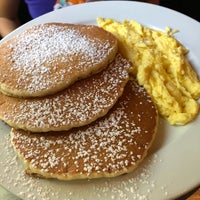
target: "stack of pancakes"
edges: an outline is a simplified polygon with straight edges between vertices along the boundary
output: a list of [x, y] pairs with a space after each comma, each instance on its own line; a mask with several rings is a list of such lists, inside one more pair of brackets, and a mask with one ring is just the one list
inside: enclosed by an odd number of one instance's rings
[[99, 27], [90, 25], [54, 23], [46, 23], [31, 27], [9, 40], [1, 44], [0, 51], [0, 119], [7, 123], [11, 128], [11, 142], [17, 154], [25, 164], [27, 173], [46, 178], [55, 178], [63, 180], [108, 177], [114, 177], [132, 171], [143, 160], [152, 144], [157, 130], [158, 116], [157, 109], [144, 88], [140, 86], [131, 75], [132, 65], [118, 53], [118, 43], [116, 37]]

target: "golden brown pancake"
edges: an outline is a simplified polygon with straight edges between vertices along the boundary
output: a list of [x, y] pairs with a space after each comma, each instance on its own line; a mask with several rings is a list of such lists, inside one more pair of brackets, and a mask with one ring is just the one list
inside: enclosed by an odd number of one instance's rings
[[13, 38], [1, 44], [0, 45], [0, 90], [4, 93], [11, 96], [28, 97], [38, 97], [53, 94], [64, 89], [79, 79], [87, 77], [102, 70], [104, 68], [113, 60], [117, 52], [118, 47], [116, 38], [111, 34], [99, 27], [90, 25], [67, 24], [61, 23], [44, 23], [46, 24], [36, 25], [31, 27], [23, 31]]
[[158, 113], [150, 97], [146, 92], [143, 87], [139, 86], [133, 79], [127, 83], [123, 94], [119, 100], [106, 116], [86, 126], [73, 129], [63, 132], [50, 132], [45, 134], [28, 132], [21, 130], [12, 129], [11, 134], [11, 139], [14, 149], [25, 164], [27, 173], [30, 174], [46, 178], [55, 178], [63, 180], [83, 179], [88, 178], [113, 177], [130, 172], [137, 167], [140, 162], [145, 158], [148, 150], [151, 146], [156, 133], [158, 120]]
[[117, 54], [114, 61], [105, 69], [97, 74], [81, 80], [75, 83], [61, 92], [50, 96], [39, 98], [18, 98], [10, 97], [0, 93], [0, 118], [8, 124], [13, 127], [36, 132], [58, 131], [67, 130], [71, 128], [86, 125], [100, 117], [104, 116], [115, 103], [122, 94], [125, 86], [129, 79], [129, 72], [132, 66], [126, 59], [122, 58], [120, 54]]

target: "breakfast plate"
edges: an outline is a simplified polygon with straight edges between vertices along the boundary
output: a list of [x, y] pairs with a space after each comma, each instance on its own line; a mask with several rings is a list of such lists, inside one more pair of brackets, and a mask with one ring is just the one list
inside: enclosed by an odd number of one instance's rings
[[[200, 139], [200, 114], [194, 121], [184, 126], [170, 126], [165, 120], [160, 117], [158, 131], [156, 138], [145, 160], [131, 173], [114, 178], [105, 179], [69, 181], [69, 182], [31, 177], [24, 174], [24, 167], [14, 152], [10, 142], [10, 135], [9, 137], [10, 128], [4, 123], [0, 121], [0, 184], [5, 188], [20, 198], [25, 199], [37, 200], [42, 199], [47, 200], [68, 199], [73, 200], [88, 199], [86, 200], [94, 199], [98, 200], [107, 199], [151, 199], [155, 200], [166, 199], [174, 199], [200, 185], [200, 175], [199, 171], [200, 161], [200, 147], [199, 143]], [[200, 76], [200, 37], [200, 23], [178, 12], [156, 5], [146, 3], [126, 1], [104, 1], [100, 2], [94, 2], [72, 6], [46, 14], [29, 22], [17, 29], [2, 40], [2, 42], [14, 36], [26, 28], [36, 24], [50, 22], [61, 22], [87, 24], [96, 24], [96, 17], [112, 18], [121, 21], [125, 19], [129, 20], [133, 19], [142, 24], [151, 28], [162, 30], [167, 26], [180, 31], [174, 35], [189, 51], [188, 58], [196, 71]]]

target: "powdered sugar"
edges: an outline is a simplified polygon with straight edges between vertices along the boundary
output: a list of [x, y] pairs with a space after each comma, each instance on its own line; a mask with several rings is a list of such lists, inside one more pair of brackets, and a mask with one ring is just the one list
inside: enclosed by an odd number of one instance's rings
[[[99, 64], [104, 66], [109, 61], [107, 60], [112, 55], [116, 48], [115, 39], [108, 41], [112, 38], [102, 38], [97, 35], [94, 37], [96, 27], [92, 26], [82, 26], [82, 27], [54, 23], [50, 24], [43, 24], [31, 27], [20, 34], [15, 38], [14, 42], [9, 43], [8, 48], [10, 52], [7, 56], [7, 60], [9, 61], [11, 66], [7, 74], [7, 78], [12, 77], [8, 73], [17, 73], [15, 89], [27, 90], [29, 92], [35, 92], [55, 87], [54, 85], [60, 84], [75, 76], [75, 77], [87, 72], [89, 73], [99, 69], [95, 69]], [[85, 33], [88, 28], [89, 34]]]
[[[104, 118], [102, 118], [87, 126], [65, 132], [55, 132], [43, 134], [32, 134], [21, 131], [13, 130], [13, 143], [16, 150], [25, 160], [30, 166], [33, 172], [40, 172], [42, 174], [56, 178], [66, 179], [81, 178], [90, 178], [94, 174], [101, 177], [104, 173], [108, 176], [114, 176], [118, 174], [125, 173], [136, 167], [138, 163], [143, 159], [154, 137], [155, 132], [155, 128], [157, 125], [157, 115], [155, 107], [145, 111], [141, 114], [141, 118], [138, 120], [138, 113], [140, 110], [141, 105], [139, 99], [135, 100], [135, 94], [133, 92], [134, 89], [137, 94], [136, 86], [130, 82], [129, 82], [121, 99]], [[146, 120], [149, 114], [154, 116], [149, 123], [145, 123]], [[139, 95], [142, 100], [147, 97], [143, 90]], [[147, 107], [153, 104], [148, 101], [143, 100]], [[134, 103], [134, 106], [129, 106]], [[137, 106], [138, 110], [135, 109]]]
[[5, 121], [12, 121], [12, 124], [18, 127], [34, 131], [64, 130], [74, 127], [86, 124], [105, 114], [114, 104], [122, 93], [123, 89], [129, 78], [128, 70], [132, 67], [129, 63], [119, 55], [118, 55], [113, 63], [106, 69], [98, 74], [86, 79], [80, 81], [68, 88], [60, 94], [43, 98], [33, 99], [12, 99], [6, 100], [5, 104], [11, 100], [11, 104], [6, 106], [10, 107], [5, 111], [4, 116]]
[[[123, 108], [130, 106], [125, 102], [120, 104], [120, 107], [108, 118], [98, 122], [97, 128], [92, 132], [91, 128], [87, 127], [81, 131], [68, 137], [66, 132], [62, 137], [62, 133], [56, 140], [53, 135], [41, 135], [37, 139], [35, 134], [28, 135], [14, 134], [15, 146], [19, 145], [27, 154], [25, 159], [30, 159], [32, 165], [41, 167], [44, 174], [49, 172], [53, 169], [59, 170], [64, 172], [67, 167], [69, 173], [74, 167], [70, 168], [70, 161], [74, 166], [81, 167], [83, 160], [84, 168], [84, 173], [89, 174], [95, 171], [117, 170], [121, 167], [124, 168], [130, 164], [126, 156], [127, 154], [126, 147], [127, 143], [132, 145], [134, 141], [128, 140], [128, 138], [143, 134], [147, 137], [150, 132], [139, 128], [137, 124], [137, 113], [135, 120], [127, 121], [127, 114], [125, 114]], [[151, 165], [159, 163], [159, 158], [155, 157], [151, 158], [142, 167], [142, 165], [133, 173], [111, 179], [106, 179], [70, 182], [58, 182], [53, 180], [49, 181], [27, 176], [22, 173], [23, 167], [16, 157], [13, 159], [13, 154], [8, 135], [6, 135], [7, 147], [2, 143], [9, 153], [9, 157], [6, 153], [7, 160], [4, 166], [6, 166], [4, 175], [0, 175], [0, 180], [6, 180], [9, 175], [10, 179], [17, 189], [17, 193], [21, 198], [38, 200], [41, 199], [45, 200], [70, 199], [100, 199], [104, 198], [117, 199], [138, 199], [149, 200], [152, 190], [161, 190], [163, 194], [167, 195], [167, 185], [157, 185], [156, 180], [152, 179]], [[140, 89], [141, 94], [135, 94], [142, 99], [144, 99], [145, 91]], [[69, 154], [73, 155], [74, 149], [77, 154], [71, 162]], [[101, 164], [104, 157], [108, 161], [105, 166]], [[138, 102], [134, 101], [133, 106], [137, 107], [142, 105]], [[131, 153], [135, 161], [140, 154], [135, 152], [135, 156]], [[110, 132], [106, 131], [110, 124], [114, 125]], [[135, 91], [139, 91], [134, 83], [132, 87]], [[129, 114], [134, 115], [134, 111], [128, 110]], [[104, 149], [106, 149], [108, 156], [104, 156]], [[139, 143], [135, 141], [135, 146], [140, 147]], [[128, 128], [133, 128], [134, 130], [126, 132]], [[86, 150], [87, 144], [92, 146]], [[121, 131], [125, 126], [125, 132]], [[85, 136], [89, 135], [89, 141]], [[102, 144], [98, 148], [99, 141]], [[136, 148], [137, 151], [141, 150], [141, 148]], [[150, 105], [150, 98], [147, 104]], [[132, 161], [132, 165], [137, 164]], [[141, 190], [141, 188], [146, 188], [146, 190]], [[52, 145], [55, 149], [51, 150]], [[91, 159], [95, 162], [90, 163]], [[23, 144], [19, 143], [21, 139]], [[40, 147], [34, 150], [32, 150], [36, 147]], [[101, 154], [97, 153], [101, 150]], [[109, 161], [113, 163], [107, 164]], [[114, 164], [117, 160], [117, 165]], [[77, 194], [77, 187], [79, 191]], [[146, 145], [149, 145], [147, 141]], [[58, 155], [60, 155], [58, 160]], [[13, 173], [16, 175], [11, 175]], [[85, 191], [90, 191], [89, 193]]]
[[[169, 188], [169, 184], [158, 184], [156, 179], [154, 177], [153, 168], [163, 162], [158, 155], [149, 156], [134, 172], [123, 176], [117, 177], [114, 179], [106, 179], [90, 180], [66, 182], [50, 180], [44, 180], [29, 176], [23, 173], [23, 166], [16, 156], [11, 145], [10, 140], [9, 134], [5, 134], [1, 133], [1, 141], [0, 146], [2, 150], [0, 154], [1, 158], [0, 165], [2, 169], [3, 173], [0, 173], [0, 182], [9, 190], [14, 193], [18, 196], [23, 199], [32, 200], [57, 200], [64, 199], [68, 200], [83, 199], [83, 200], [90, 199], [94, 199], [94, 198], [98, 200], [105, 199], [126, 200], [131, 199], [136, 200], [140, 199], [145, 200], [150, 200], [152, 193], [159, 192], [163, 195], [159, 197], [165, 200], [169, 198], [168, 194]], [[7, 196], [6, 192], [4, 197], [13, 197], [9, 194]], [[3, 154], [6, 159], [2, 158]]]
[[[57, 57], [61, 56], [61, 60], [66, 63], [66, 57], [69, 55], [80, 54], [85, 56], [85, 60], [89, 60], [88, 63], [93, 62], [98, 62], [94, 59], [103, 53], [105, 49], [109, 48], [110, 45], [106, 42], [102, 44], [100, 42], [100, 47], [93, 41], [95, 40], [90, 40], [87, 36], [83, 34], [79, 31], [75, 29], [67, 29], [67, 31], [65, 27], [55, 25], [47, 26], [44, 24], [32, 29], [30, 31], [26, 31], [17, 37], [17, 41], [14, 45], [10, 44], [9, 48], [13, 49], [13, 53], [11, 56], [15, 64], [12, 68], [12, 70], [23, 70], [28, 73], [33, 74], [39, 67], [40, 73], [48, 73], [50, 69], [44, 65], [47, 63], [54, 63]], [[71, 58], [73, 62], [73, 58], [71, 57]]]

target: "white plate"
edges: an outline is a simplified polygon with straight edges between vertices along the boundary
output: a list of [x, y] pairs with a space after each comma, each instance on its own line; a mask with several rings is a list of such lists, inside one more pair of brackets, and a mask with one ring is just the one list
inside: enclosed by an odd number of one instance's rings
[[[200, 124], [200, 115], [195, 121], [185, 126], [180, 126], [176, 127], [170, 126], [164, 120], [160, 119], [159, 130], [155, 142], [150, 151], [147, 157], [135, 171], [129, 174], [111, 179], [105, 179], [76, 181], [68, 182], [53, 180], [47, 180], [32, 178], [23, 174], [23, 166], [13, 151], [12, 147], [9, 140], [9, 134], [10, 128], [3, 123], [0, 123], [0, 181], [2, 185], [10, 191], [22, 198], [29, 199], [41, 199], [50, 200], [65, 199], [76, 200], [85, 199], [89, 200], [114, 199], [148, 199], [159, 200], [175, 198], [197, 186], [200, 184]], [[164, 30], [167, 25], [174, 29], [178, 29], [180, 32], [176, 34], [177, 39], [181, 41], [190, 51], [188, 57], [199, 75], [200, 73], [200, 23], [184, 15], [166, 8], [145, 3], [120, 1], [106, 2], [96, 2], [74, 6], [52, 12], [31, 21], [10, 34], [3, 41], [15, 35], [24, 29], [35, 24], [47, 22], [64, 22], [90, 24], [96, 24], [96, 18], [100, 16], [108, 18], [113, 18], [118, 20], [133, 19], [149, 27]]]

